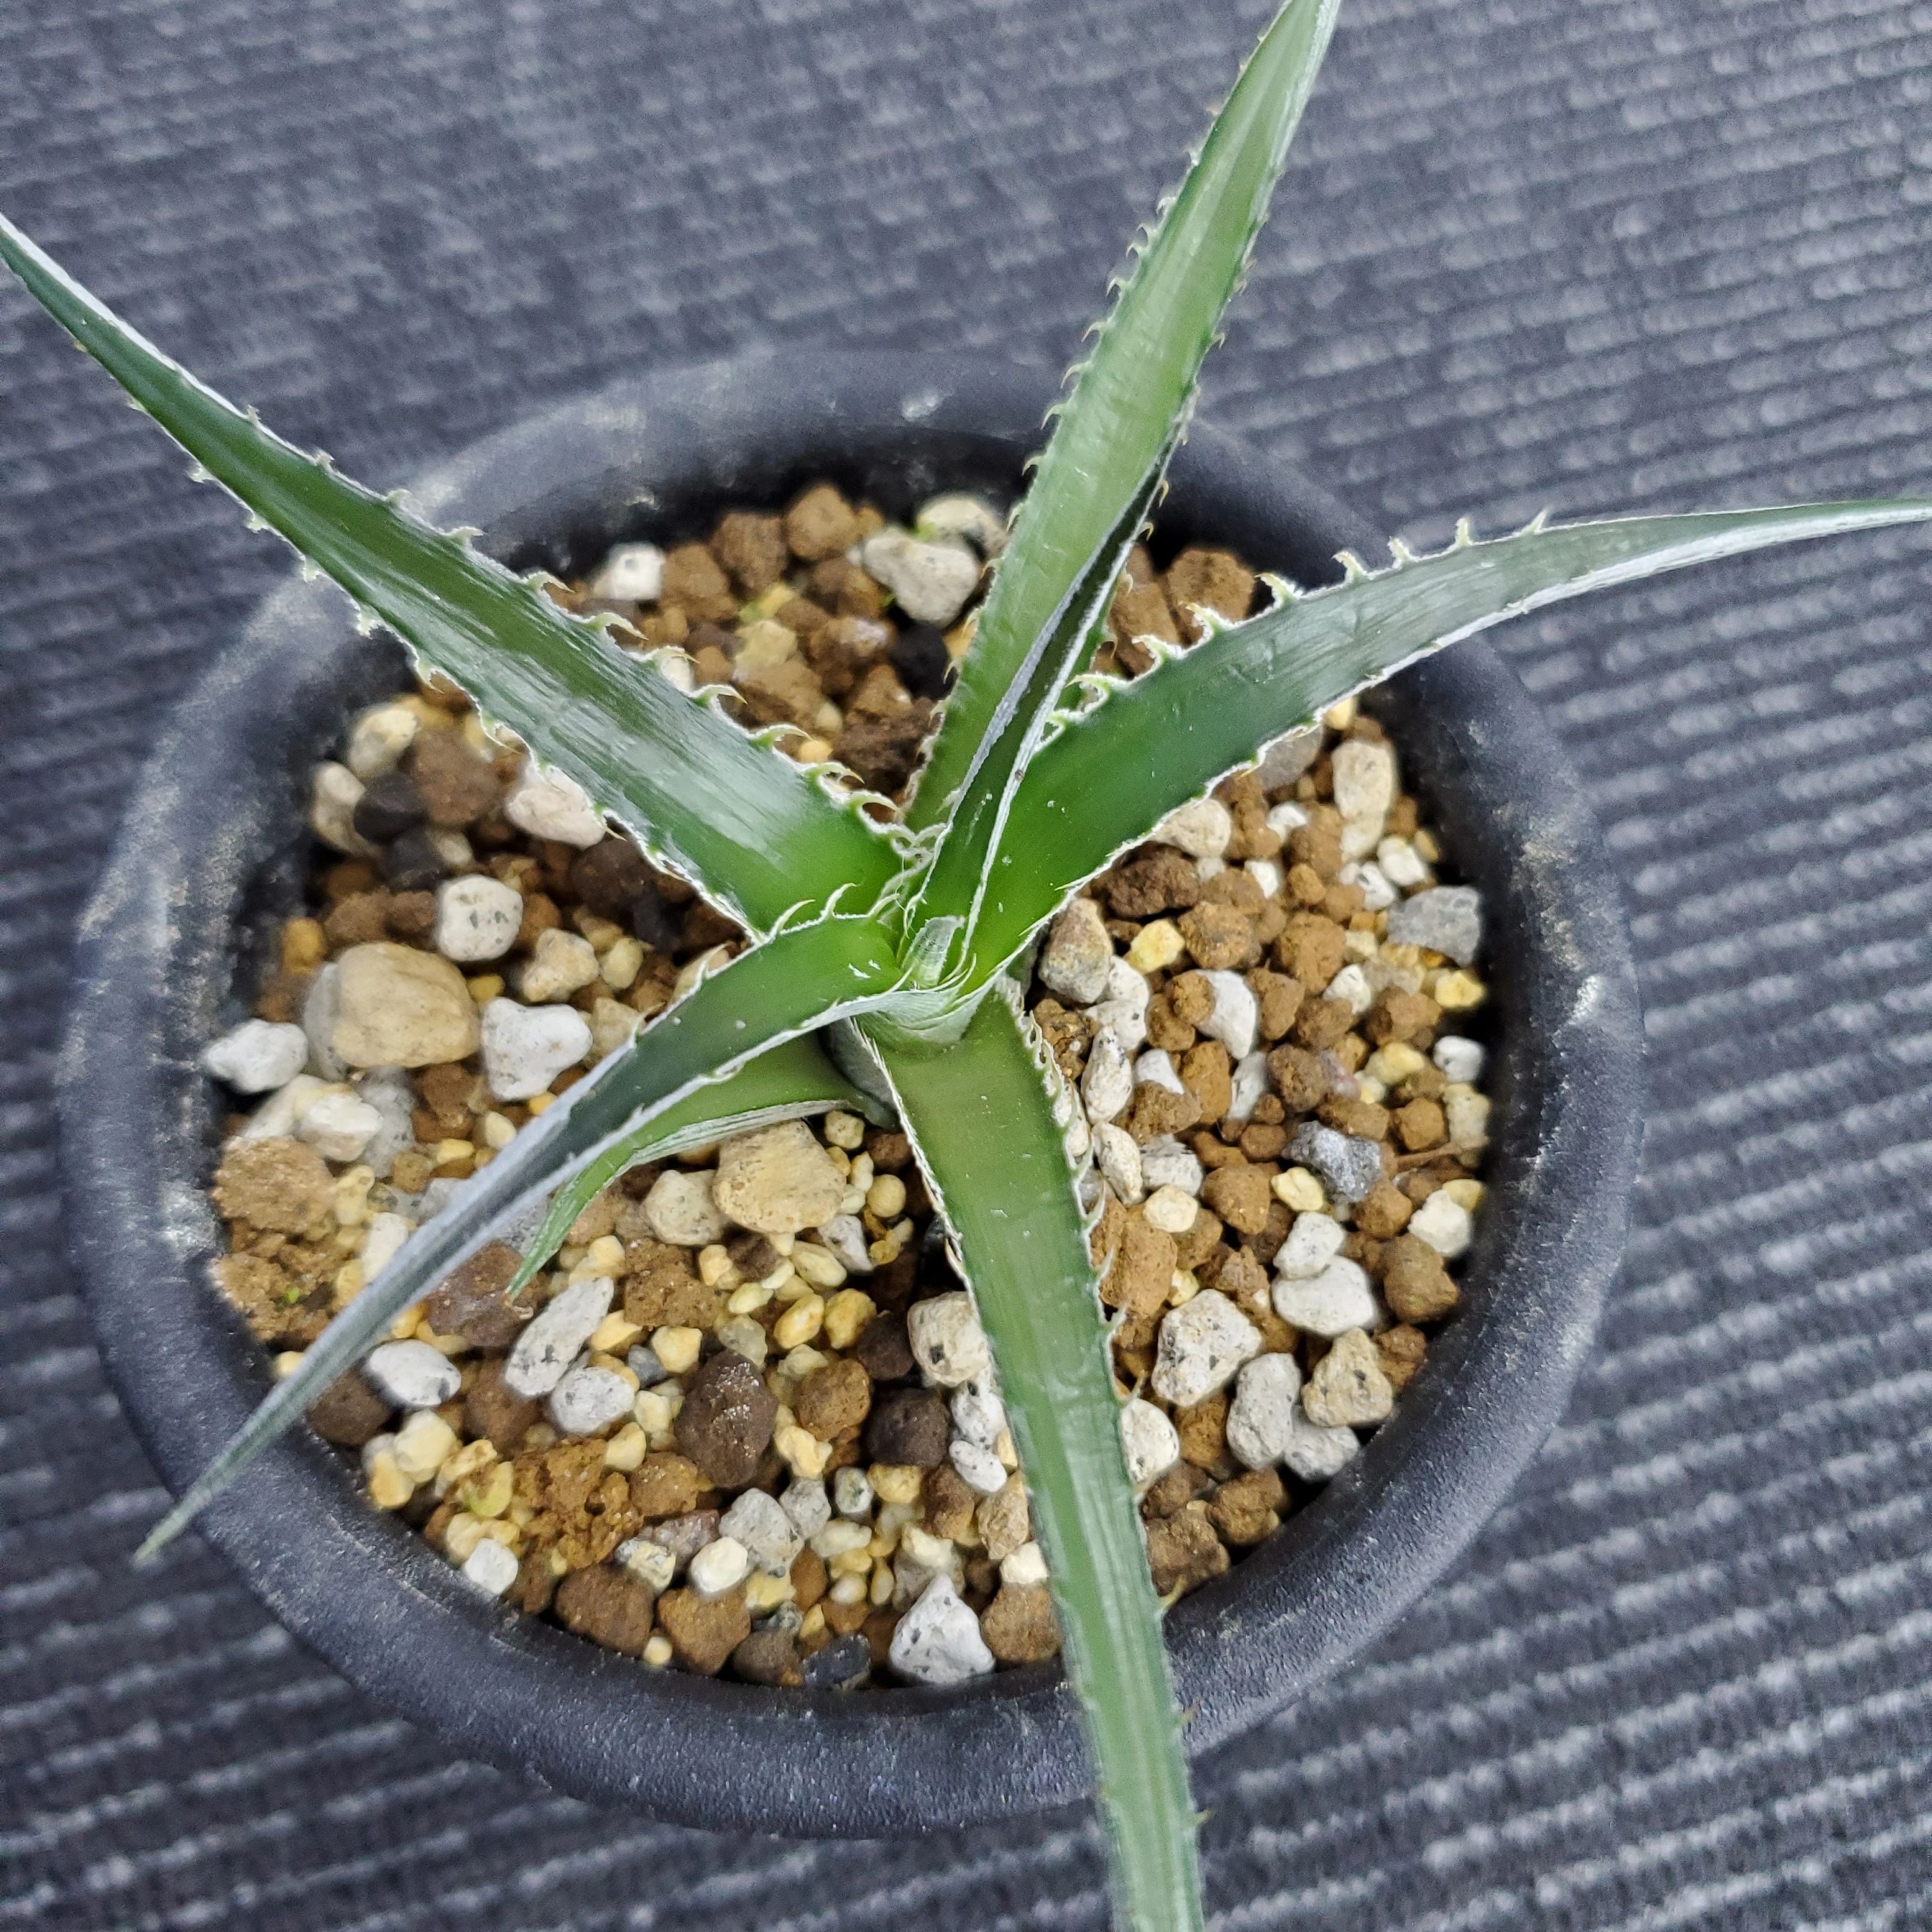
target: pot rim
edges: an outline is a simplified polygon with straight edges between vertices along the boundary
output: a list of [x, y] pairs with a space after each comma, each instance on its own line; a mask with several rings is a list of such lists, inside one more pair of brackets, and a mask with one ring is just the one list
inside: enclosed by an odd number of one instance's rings
[[[1467, 643], [1406, 671], [1373, 700], [1462, 874], [1484, 890], [1493, 1000], [1505, 1024], [1492, 1061], [1496, 1126], [1462, 1309], [1367, 1449], [1276, 1535], [1169, 1616], [1168, 1642], [1195, 1758], [1283, 1708], [1388, 1629], [1469, 1543], [1562, 1412], [1621, 1253], [1641, 1135], [1641, 1020], [1622, 900], [1595, 824], [1556, 739], [1520, 684], [1486, 645]], [[965, 1687], [856, 1695], [772, 1690], [643, 1667], [480, 1598], [412, 1530], [369, 1509], [338, 1456], [305, 1431], [284, 1438], [200, 1523], [279, 1622], [360, 1687], [476, 1755], [592, 1800], [627, 1803], [677, 1822], [801, 1835], [874, 1836], [1016, 1816], [1078, 1800], [1091, 1790], [1072, 1700], [1056, 1666], [1028, 1666]], [[299, 779], [381, 662], [382, 646], [353, 638], [338, 594], [293, 578], [265, 600], [176, 709], [146, 764], [79, 932], [76, 988], [58, 1074], [63, 1176], [73, 1255], [108, 1372], [150, 1457], [178, 1493], [257, 1400], [267, 1380], [263, 1352], [204, 1279], [219, 1232], [204, 1194], [218, 1117], [197, 1052], [235, 1011], [236, 932], [263, 863], [265, 823], [300, 843]], [[665, 368], [540, 411], [422, 474], [410, 491], [426, 516], [481, 526], [499, 554], [556, 568], [630, 535], [682, 535], [718, 506], [764, 500], [821, 473], [907, 495], [1018, 476], [1052, 390], [1044, 371], [957, 358], [782, 352]], [[1372, 533], [1326, 494], [1210, 426], [1196, 425], [1175, 463], [1162, 532], [1218, 540], [1310, 584], [1332, 578], [1336, 550], [1370, 548]]]

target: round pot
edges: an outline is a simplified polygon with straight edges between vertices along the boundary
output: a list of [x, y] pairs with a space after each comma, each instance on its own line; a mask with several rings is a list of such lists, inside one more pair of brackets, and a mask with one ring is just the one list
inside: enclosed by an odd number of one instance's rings
[[[1415, 789], [1486, 908], [1496, 1131], [1462, 1309], [1367, 1450], [1267, 1544], [1174, 1610], [1166, 1628], [1196, 1756], [1288, 1705], [1384, 1632], [1473, 1538], [1558, 1417], [1588, 1343], [1623, 1241], [1640, 1132], [1640, 1016], [1623, 912], [1596, 826], [1551, 731], [1512, 675], [1484, 645], [1467, 643], [1406, 673], [1375, 698]], [[265, 602], [172, 716], [144, 772], [77, 944], [78, 988], [59, 1072], [68, 1210], [77, 1268], [109, 1372], [153, 1462], [177, 1492], [202, 1468], [267, 1388], [266, 1357], [208, 1278], [220, 1231], [206, 1199], [223, 1104], [195, 1064], [201, 1046], [244, 1010], [278, 916], [295, 910], [302, 874], [304, 778], [354, 709], [398, 687], [394, 646], [356, 635], [335, 592], [293, 580]], [[344, 1460], [296, 1431], [202, 1516], [200, 1528], [282, 1624], [366, 1691], [478, 1756], [585, 1797], [701, 1826], [831, 1836], [955, 1826], [1077, 1801], [1091, 1789], [1073, 1700], [1056, 1666], [1032, 1666], [956, 1689], [808, 1694], [655, 1672], [479, 1599], [412, 1530], [368, 1508]], [[436, 520], [481, 526], [492, 550], [520, 566], [581, 567], [620, 538], [697, 535], [724, 506], [778, 502], [806, 481], [827, 476], [897, 514], [941, 487], [1016, 493], [1052, 389], [1041, 374], [959, 360], [789, 353], [667, 370], [548, 410], [427, 474], [412, 494]], [[1180, 452], [1160, 524], [1165, 538], [1220, 542], [1307, 584], [1331, 580], [1338, 548], [1370, 549], [1373, 534], [1319, 489], [1204, 426]]]

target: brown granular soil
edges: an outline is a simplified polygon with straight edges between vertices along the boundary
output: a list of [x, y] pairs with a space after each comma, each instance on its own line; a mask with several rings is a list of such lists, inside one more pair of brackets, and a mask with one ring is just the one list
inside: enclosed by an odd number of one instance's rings
[[[811, 1130], [848, 1182], [868, 1259], [831, 1287], [808, 1340], [791, 1345], [776, 1332], [806, 1297], [791, 1240], [735, 1229], [702, 1252], [656, 1238], [642, 1206], [662, 1173], [712, 1168], [715, 1150], [633, 1171], [590, 1209], [520, 1310], [502, 1300], [514, 1251], [486, 1249], [397, 1324], [457, 1364], [462, 1388], [439, 1412], [455, 1444], [435, 1474], [412, 1482], [386, 1448], [401, 1419], [358, 1370], [311, 1412], [322, 1434], [363, 1454], [373, 1493], [460, 1563], [484, 1537], [507, 1544], [519, 1566], [507, 1600], [628, 1656], [772, 1686], [811, 1682], [810, 1658], [839, 1636], [861, 1633], [883, 1666], [895, 1623], [929, 1574], [905, 1556], [908, 1536], [944, 1538], [957, 1584], [1001, 1666], [1052, 1656], [1059, 1641], [1046, 1592], [1000, 1574], [1029, 1534], [1022, 1485], [976, 1494], [948, 1460], [953, 1428], [944, 1394], [924, 1387], [906, 1336], [908, 1308], [956, 1288], [904, 1136], [845, 1120]], [[1382, 741], [1374, 719], [1346, 706], [1292, 758], [1216, 787], [1234, 829], [1218, 866], [1158, 842], [1130, 851], [1087, 889], [1118, 956], [1162, 921], [1165, 964], [1147, 970], [1148, 1046], [1168, 1054], [1181, 1091], [1142, 1078], [1118, 1121], [1136, 1145], [1191, 1152], [1203, 1173], [1192, 1221], [1177, 1233], [1108, 1193], [1096, 1239], [1120, 1384], [1171, 1414], [1180, 1458], [1145, 1489], [1142, 1508], [1156, 1586], [1178, 1594], [1226, 1572], [1308, 1500], [1312, 1486], [1282, 1468], [1245, 1468], [1228, 1447], [1230, 1385], [1179, 1412], [1154, 1389], [1162, 1322], [1201, 1293], [1217, 1290], [1255, 1325], [1263, 1352], [1290, 1352], [1311, 1378], [1335, 1343], [1292, 1328], [1270, 1305], [1270, 1266], [1300, 1210], [1336, 1209], [1347, 1226], [1341, 1251], [1374, 1285], [1380, 1326], [1354, 1342], [1342, 1402], [1403, 1389], [1426, 1367], [1428, 1329], [1453, 1315], [1459, 1289], [1441, 1254], [1404, 1228], [1438, 1190], [1474, 1208], [1480, 1135], [1456, 1143], [1431, 1044], [1483, 997], [1480, 980], [1439, 956], [1393, 944], [1342, 848], [1334, 755], [1347, 740]], [[416, 729], [393, 773], [370, 785], [352, 853], [318, 846], [307, 906], [286, 924], [256, 1014], [298, 1023], [317, 970], [354, 947], [380, 944], [432, 953], [439, 884], [482, 872], [522, 895], [521, 926], [504, 957], [459, 970], [478, 1006], [505, 994], [546, 933], [587, 940], [600, 974], [567, 995], [604, 1043], [665, 1008], [694, 960], [744, 935], [615, 834], [587, 849], [531, 836], [504, 812], [523, 754], [488, 736], [461, 695], [434, 680], [393, 700]], [[803, 761], [835, 759], [889, 794], [907, 782], [941, 688], [937, 635], [908, 622], [848, 552], [884, 519], [820, 484], [776, 515], [734, 511], [706, 539], [670, 548], [656, 602], [611, 604], [637, 648], [675, 644], [743, 723], [796, 726], [786, 750]], [[475, 1054], [409, 1072], [412, 1141], [383, 1166], [329, 1160], [291, 1134], [226, 1142], [211, 1190], [230, 1240], [220, 1286], [272, 1350], [302, 1348], [361, 1283], [360, 1252], [377, 1215], [419, 1213], [434, 1184], [464, 1180], [585, 1070], [571, 1066], [533, 1102], [495, 1100]], [[698, 1360], [592, 1436], [573, 1438], [502, 1380], [503, 1358], [532, 1310], [592, 1264], [616, 1274], [616, 1298], [590, 1359], [637, 1381], [629, 1352], [668, 1330], [698, 1330]], [[783, 1576], [753, 1574], [715, 1599], [689, 1586], [685, 1566], [745, 1488], [782, 1494], [802, 1468], [832, 1486], [841, 1470], [868, 1470], [876, 1496], [870, 1543], [826, 1557], [805, 1547]], [[1255, 606], [1256, 578], [1239, 558], [1197, 547], [1159, 566], [1147, 548], [1132, 554], [1098, 669], [1134, 676], [1154, 661], [1138, 638], [1186, 644], [1199, 633], [1196, 605], [1238, 619]], [[1268, 1089], [1236, 1118], [1230, 1053], [1202, 1030], [1215, 1011], [1213, 973], [1238, 975], [1255, 998]], [[1358, 1204], [1340, 1203], [1288, 1150], [1309, 1122], [1378, 1147], [1383, 1176]], [[1096, 1032], [1090, 1012], [1036, 983], [1028, 1004], [1063, 1075], [1081, 1081]], [[1412, 796], [1396, 795], [1384, 827], [1433, 884], [1442, 858]], [[1373, 969], [1369, 1003], [1324, 995], [1347, 965]], [[903, 1203], [875, 1212], [874, 1182], [902, 1183]], [[674, 1574], [619, 1560], [644, 1541]], [[737, 1315], [745, 1289], [790, 1275]], [[950, 656], [964, 648], [970, 618], [942, 640]], [[590, 604], [582, 581], [556, 594]]]

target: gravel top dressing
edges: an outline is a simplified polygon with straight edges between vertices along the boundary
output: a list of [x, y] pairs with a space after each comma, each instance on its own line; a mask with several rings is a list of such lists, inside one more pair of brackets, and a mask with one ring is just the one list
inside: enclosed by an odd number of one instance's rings
[[[585, 1210], [549, 1272], [508, 1301], [516, 1250], [498, 1242], [446, 1279], [310, 1413], [324, 1437], [358, 1454], [370, 1502], [413, 1524], [480, 1591], [645, 1663], [783, 1686], [951, 1682], [1054, 1654], [1059, 1636], [987, 1348], [902, 1136], [836, 1112], [770, 1126], [624, 1176]], [[1484, 1002], [1478, 895], [1452, 883], [1378, 725], [1348, 705], [1173, 816], [1060, 914], [1041, 944], [1027, 1004], [1076, 1100], [1071, 1144], [1087, 1152], [1126, 1443], [1157, 1589], [1178, 1596], [1222, 1574], [1355, 1455], [1424, 1361], [1427, 1329], [1456, 1308], [1452, 1266], [1470, 1243], [1488, 1110], [1471, 1018]], [[320, 842], [308, 910], [288, 921], [252, 1018], [208, 1047], [203, 1064], [238, 1098], [212, 1190], [230, 1233], [220, 1284], [285, 1372], [346, 1300], [529, 1120], [743, 942], [740, 932], [607, 827], [566, 779], [535, 770], [452, 689], [425, 686], [359, 714], [313, 780], [310, 823]], [[820, 484], [779, 516], [734, 511], [705, 543], [621, 545], [562, 599], [687, 653], [692, 686], [725, 686], [743, 722], [796, 728], [784, 748], [808, 763], [834, 758], [887, 795], [908, 780], [1004, 521], [988, 504], [937, 497], [905, 531]], [[1238, 620], [1256, 603], [1255, 575], [1228, 552], [1193, 548], [1160, 569], [1138, 549], [1117, 593], [1100, 668], [1136, 674], [1154, 661], [1142, 638], [1192, 643], [1204, 610]]]

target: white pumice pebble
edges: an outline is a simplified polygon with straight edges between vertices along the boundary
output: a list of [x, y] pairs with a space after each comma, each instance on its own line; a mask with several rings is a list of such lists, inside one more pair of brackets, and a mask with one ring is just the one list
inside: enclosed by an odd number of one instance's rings
[[1279, 1352], [1261, 1355], [1246, 1364], [1239, 1374], [1226, 1422], [1226, 1438], [1230, 1452], [1248, 1468], [1258, 1470], [1277, 1464], [1288, 1450], [1300, 1416], [1301, 1372], [1293, 1355]]
[[518, 993], [526, 1003], [536, 1006], [560, 1001], [590, 984], [598, 977], [598, 963], [594, 950], [581, 935], [554, 928], [539, 933], [530, 956], [516, 976]]
[[481, 1016], [481, 1050], [488, 1086], [494, 1098], [504, 1102], [527, 1100], [546, 1091], [560, 1072], [583, 1060], [592, 1048], [591, 1029], [584, 1015], [572, 1006], [560, 1005], [528, 1006], [501, 996], [489, 1000]]
[[1309, 815], [1303, 807], [1292, 802], [1284, 802], [1272, 807], [1267, 814], [1265, 822], [1269, 829], [1285, 838], [1290, 832], [1306, 826], [1309, 822]]
[[951, 493], [934, 496], [920, 506], [913, 519], [915, 529], [921, 536], [964, 538], [988, 559], [997, 556], [1004, 548], [1009, 536], [1006, 519], [981, 499], [964, 493]]
[[590, 1436], [630, 1414], [636, 1393], [627, 1379], [614, 1370], [598, 1366], [584, 1366], [568, 1370], [551, 1393], [546, 1408], [549, 1419], [562, 1435], [574, 1437]]
[[994, 1448], [1007, 1423], [1004, 1402], [996, 1390], [986, 1382], [976, 1380], [962, 1384], [952, 1394], [950, 1408], [954, 1429], [961, 1437], [988, 1449]]
[[676, 1552], [647, 1537], [630, 1538], [619, 1546], [613, 1555], [619, 1566], [659, 1594], [670, 1588], [676, 1576], [678, 1559]]
[[524, 896], [515, 888], [482, 873], [445, 881], [438, 889], [434, 938], [435, 947], [443, 956], [460, 964], [498, 959], [516, 940], [524, 914]]
[[1089, 1122], [1097, 1124], [1115, 1120], [1131, 1100], [1135, 1080], [1134, 1069], [1114, 1032], [1104, 1029], [1094, 1036], [1081, 1082], [1081, 1096]]
[[1328, 984], [1324, 997], [1344, 1002], [1358, 1018], [1373, 1005], [1376, 994], [1361, 965], [1351, 963], [1342, 967]]
[[1458, 1258], [1467, 1250], [1473, 1234], [1473, 1220], [1468, 1211], [1438, 1189], [1417, 1208], [1409, 1220], [1406, 1232], [1429, 1244], [1447, 1260]]
[[1426, 946], [1466, 967], [1472, 962], [1480, 945], [1481, 928], [1480, 896], [1475, 889], [1466, 886], [1436, 886], [1416, 893], [1389, 909], [1386, 934], [1390, 943]]
[[1240, 1123], [1250, 1120], [1259, 1100], [1268, 1091], [1270, 1084], [1265, 1053], [1258, 1049], [1240, 1058], [1232, 1071], [1228, 1117]]
[[856, 1212], [836, 1216], [818, 1230], [821, 1244], [834, 1256], [849, 1274], [871, 1274], [875, 1268], [869, 1254], [869, 1238]]
[[1035, 970], [1048, 990], [1077, 1005], [1087, 1006], [1102, 997], [1106, 988], [1111, 963], [1114, 956], [1112, 941], [1106, 930], [1100, 909], [1090, 898], [1075, 898], [1052, 921]]
[[945, 628], [953, 622], [976, 587], [982, 567], [979, 557], [964, 545], [950, 540], [928, 543], [903, 530], [890, 529], [877, 532], [863, 541], [860, 556], [863, 569], [891, 590], [901, 608], [914, 621]]
[[1311, 1279], [1319, 1274], [1340, 1252], [1347, 1238], [1346, 1231], [1340, 1222], [1325, 1214], [1312, 1211], [1299, 1214], [1275, 1256], [1275, 1274], [1284, 1279]]
[[601, 842], [606, 833], [602, 818], [580, 788], [563, 773], [551, 770], [541, 770], [528, 760], [505, 799], [502, 810], [512, 823], [532, 836], [586, 849]]
[[381, 1122], [360, 1156], [379, 1180], [389, 1178], [397, 1156], [415, 1146], [413, 1116], [415, 1096], [406, 1073], [399, 1067], [373, 1070], [359, 1076], [356, 1087], [359, 1096], [377, 1111]]
[[302, 1072], [308, 1059], [309, 1044], [303, 1029], [294, 1024], [251, 1018], [242, 1023], [205, 1048], [200, 1061], [203, 1070], [238, 1093], [253, 1094], [282, 1088]]
[[1102, 1178], [1124, 1206], [1135, 1206], [1144, 1197], [1144, 1186], [1140, 1150], [1126, 1130], [1111, 1124], [1103, 1124], [1093, 1129], [1094, 1156]]
[[720, 1538], [734, 1540], [744, 1549], [752, 1565], [769, 1576], [784, 1576], [803, 1546], [804, 1538], [779, 1501], [763, 1490], [752, 1487], [739, 1496], [720, 1518]]
[[464, 1581], [489, 1598], [500, 1598], [515, 1582], [521, 1568], [518, 1558], [505, 1544], [487, 1537], [479, 1540], [458, 1570]]
[[1151, 1191], [1176, 1190], [1185, 1195], [1198, 1197], [1204, 1180], [1204, 1170], [1198, 1156], [1172, 1135], [1159, 1136], [1138, 1149], [1143, 1184]]
[[1394, 904], [1399, 895], [1394, 886], [1376, 862], [1364, 861], [1358, 868], [1356, 881], [1364, 892], [1364, 909], [1370, 913], [1385, 911]]
[[312, 1072], [326, 1080], [338, 1081], [345, 1077], [348, 1068], [334, 1050], [334, 1037], [341, 1012], [339, 965], [331, 961], [317, 970], [304, 998], [300, 1022], [309, 1045], [308, 1066]]
[[336, 1089], [336, 1084], [307, 1073], [299, 1074], [267, 1098], [248, 1119], [235, 1138], [244, 1141], [292, 1136], [300, 1120], [320, 1095]]
[[749, 1553], [744, 1545], [733, 1537], [722, 1534], [698, 1551], [689, 1560], [688, 1575], [691, 1586], [702, 1598], [715, 1598], [736, 1587], [748, 1576], [752, 1566]]
[[350, 856], [373, 856], [375, 848], [353, 829], [352, 815], [364, 788], [362, 782], [346, 766], [325, 760], [314, 769], [308, 823], [317, 837], [335, 850]]
[[1029, 1540], [1000, 1560], [1000, 1571], [1002, 1583], [1015, 1587], [1036, 1587], [1046, 1584], [1049, 1575], [1043, 1554], [1037, 1542]]
[[357, 1161], [382, 1123], [377, 1109], [346, 1088], [320, 1094], [304, 1112], [296, 1130], [296, 1137], [316, 1149], [326, 1159], [342, 1163]]
[[1195, 862], [1197, 880], [1204, 886], [1228, 868], [1226, 859], [1216, 855], [1198, 857]]
[[570, 1282], [532, 1318], [517, 1337], [502, 1371], [505, 1384], [514, 1394], [530, 1398], [546, 1396], [556, 1388], [611, 1306], [615, 1285], [609, 1277], [592, 1276]]
[[608, 554], [586, 586], [591, 598], [618, 602], [644, 603], [657, 601], [662, 590], [665, 554], [657, 546], [645, 542], [616, 544]]
[[[874, 1504], [874, 1492], [867, 1472], [856, 1466], [850, 1466], [836, 1471], [833, 1478], [832, 1497], [834, 1506], [841, 1519], [858, 1519], [869, 1516]], [[814, 1548], [818, 1548], [814, 1532]]]
[[1186, 1091], [1169, 1053], [1165, 1049], [1151, 1048], [1140, 1054], [1134, 1063], [1134, 1074], [1136, 1084], [1144, 1082], [1159, 1085], [1178, 1095]]
[[929, 1381], [939, 1388], [952, 1388], [981, 1379], [990, 1373], [992, 1364], [987, 1341], [968, 1292], [956, 1290], [914, 1303], [908, 1316], [908, 1334], [912, 1353]]
[[1337, 1256], [1313, 1277], [1277, 1276], [1272, 1292], [1273, 1305], [1278, 1316], [1304, 1332], [1330, 1339], [1353, 1329], [1379, 1327], [1382, 1319], [1368, 1276], [1358, 1263]]
[[1255, 994], [1240, 974], [1223, 969], [1210, 970], [1204, 975], [1212, 990], [1214, 1003], [1208, 1016], [1199, 1024], [1198, 1030], [1206, 1036], [1221, 1041], [1232, 1059], [1239, 1061], [1254, 1048], [1258, 1024], [1258, 1006]]
[[1480, 1076], [1485, 1060], [1485, 1050], [1477, 1041], [1450, 1034], [1438, 1038], [1430, 1054], [1435, 1064], [1451, 1084], [1472, 1084]]
[[1005, 1485], [1008, 1474], [996, 1454], [989, 1448], [960, 1437], [951, 1444], [948, 1454], [953, 1469], [964, 1483], [979, 1495], [990, 1496], [998, 1493]]
[[1390, 886], [1404, 892], [1424, 886], [1429, 877], [1429, 867], [1408, 839], [1391, 836], [1382, 839], [1376, 848], [1376, 863]]
[[1342, 817], [1341, 850], [1345, 860], [1360, 860], [1373, 853], [1384, 833], [1388, 814], [1394, 802], [1397, 785], [1394, 753], [1387, 744], [1353, 737], [1336, 746], [1331, 758], [1334, 802]]
[[1272, 898], [1280, 892], [1283, 884], [1283, 874], [1280, 866], [1274, 860], [1255, 859], [1245, 862], [1244, 868], [1260, 888], [1265, 897]]
[[1168, 1416], [1154, 1405], [1136, 1396], [1122, 1406], [1120, 1428], [1128, 1472], [1136, 1491], [1144, 1490], [1180, 1461], [1180, 1448], [1178, 1432]]
[[1168, 815], [1148, 836], [1150, 842], [1172, 846], [1196, 859], [1220, 858], [1224, 854], [1233, 835], [1233, 820], [1228, 808], [1218, 800], [1208, 796], [1188, 802]]
[[784, 1514], [800, 1539], [809, 1539], [831, 1520], [832, 1504], [822, 1478], [795, 1479], [784, 1491], [778, 1499]]
[[1344, 1425], [1318, 1426], [1310, 1422], [1298, 1406], [1280, 1460], [1295, 1475], [1310, 1483], [1328, 1480], [1338, 1473], [1358, 1454], [1360, 1444], [1353, 1430]]
[[432, 1409], [451, 1400], [460, 1390], [461, 1378], [458, 1365], [429, 1344], [413, 1340], [383, 1343], [371, 1352], [363, 1364], [364, 1373], [385, 1398], [398, 1406], [412, 1409]]
[[1221, 1388], [1261, 1347], [1262, 1336], [1234, 1304], [1217, 1289], [1204, 1290], [1164, 1316], [1160, 1324], [1156, 1360], [1151, 1378], [1155, 1393], [1176, 1408], [1191, 1408]]
[[1178, 1236], [1191, 1230], [1199, 1214], [1199, 1203], [1192, 1196], [1170, 1185], [1157, 1188], [1148, 1195], [1142, 1210], [1148, 1224], [1168, 1234]]
[[411, 1231], [410, 1223], [401, 1214], [386, 1210], [370, 1218], [363, 1246], [358, 1257], [362, 1266], [365, 1284], [373, 1283], [406, 1242]]
[[1112, 1030], [1126, 1054], [1136, 1054], [1148, 1039], [1147, 1013], [1152, 993], [1147, 977], [1118, 955], [1110, 962], [1104, 996], [1089, 1009], [1088, 1016], [1096, 1028]]
[[1481, 1144], [1486, 1138], [1491, 1103], [1486, 1096], [1451, 1084], [1442, 1097], [1451, 1143], [1474, 1146]]
[[889, 1655], [892, 1670], [914, 1682], [949, 1686], [992, 1672], [995, 1660], [983, 1640], [976, 1616], [960, 1598], [949, 1577], [935, 1575], [900, 1620], [891, 1637]]
[[416, 737], [420, 722], [416, 713], [403, 704], [390, 703], [376, 706], [360, 715], [351, 727], [343, 760], [354, 776], [365, 783], [394, 769]]

